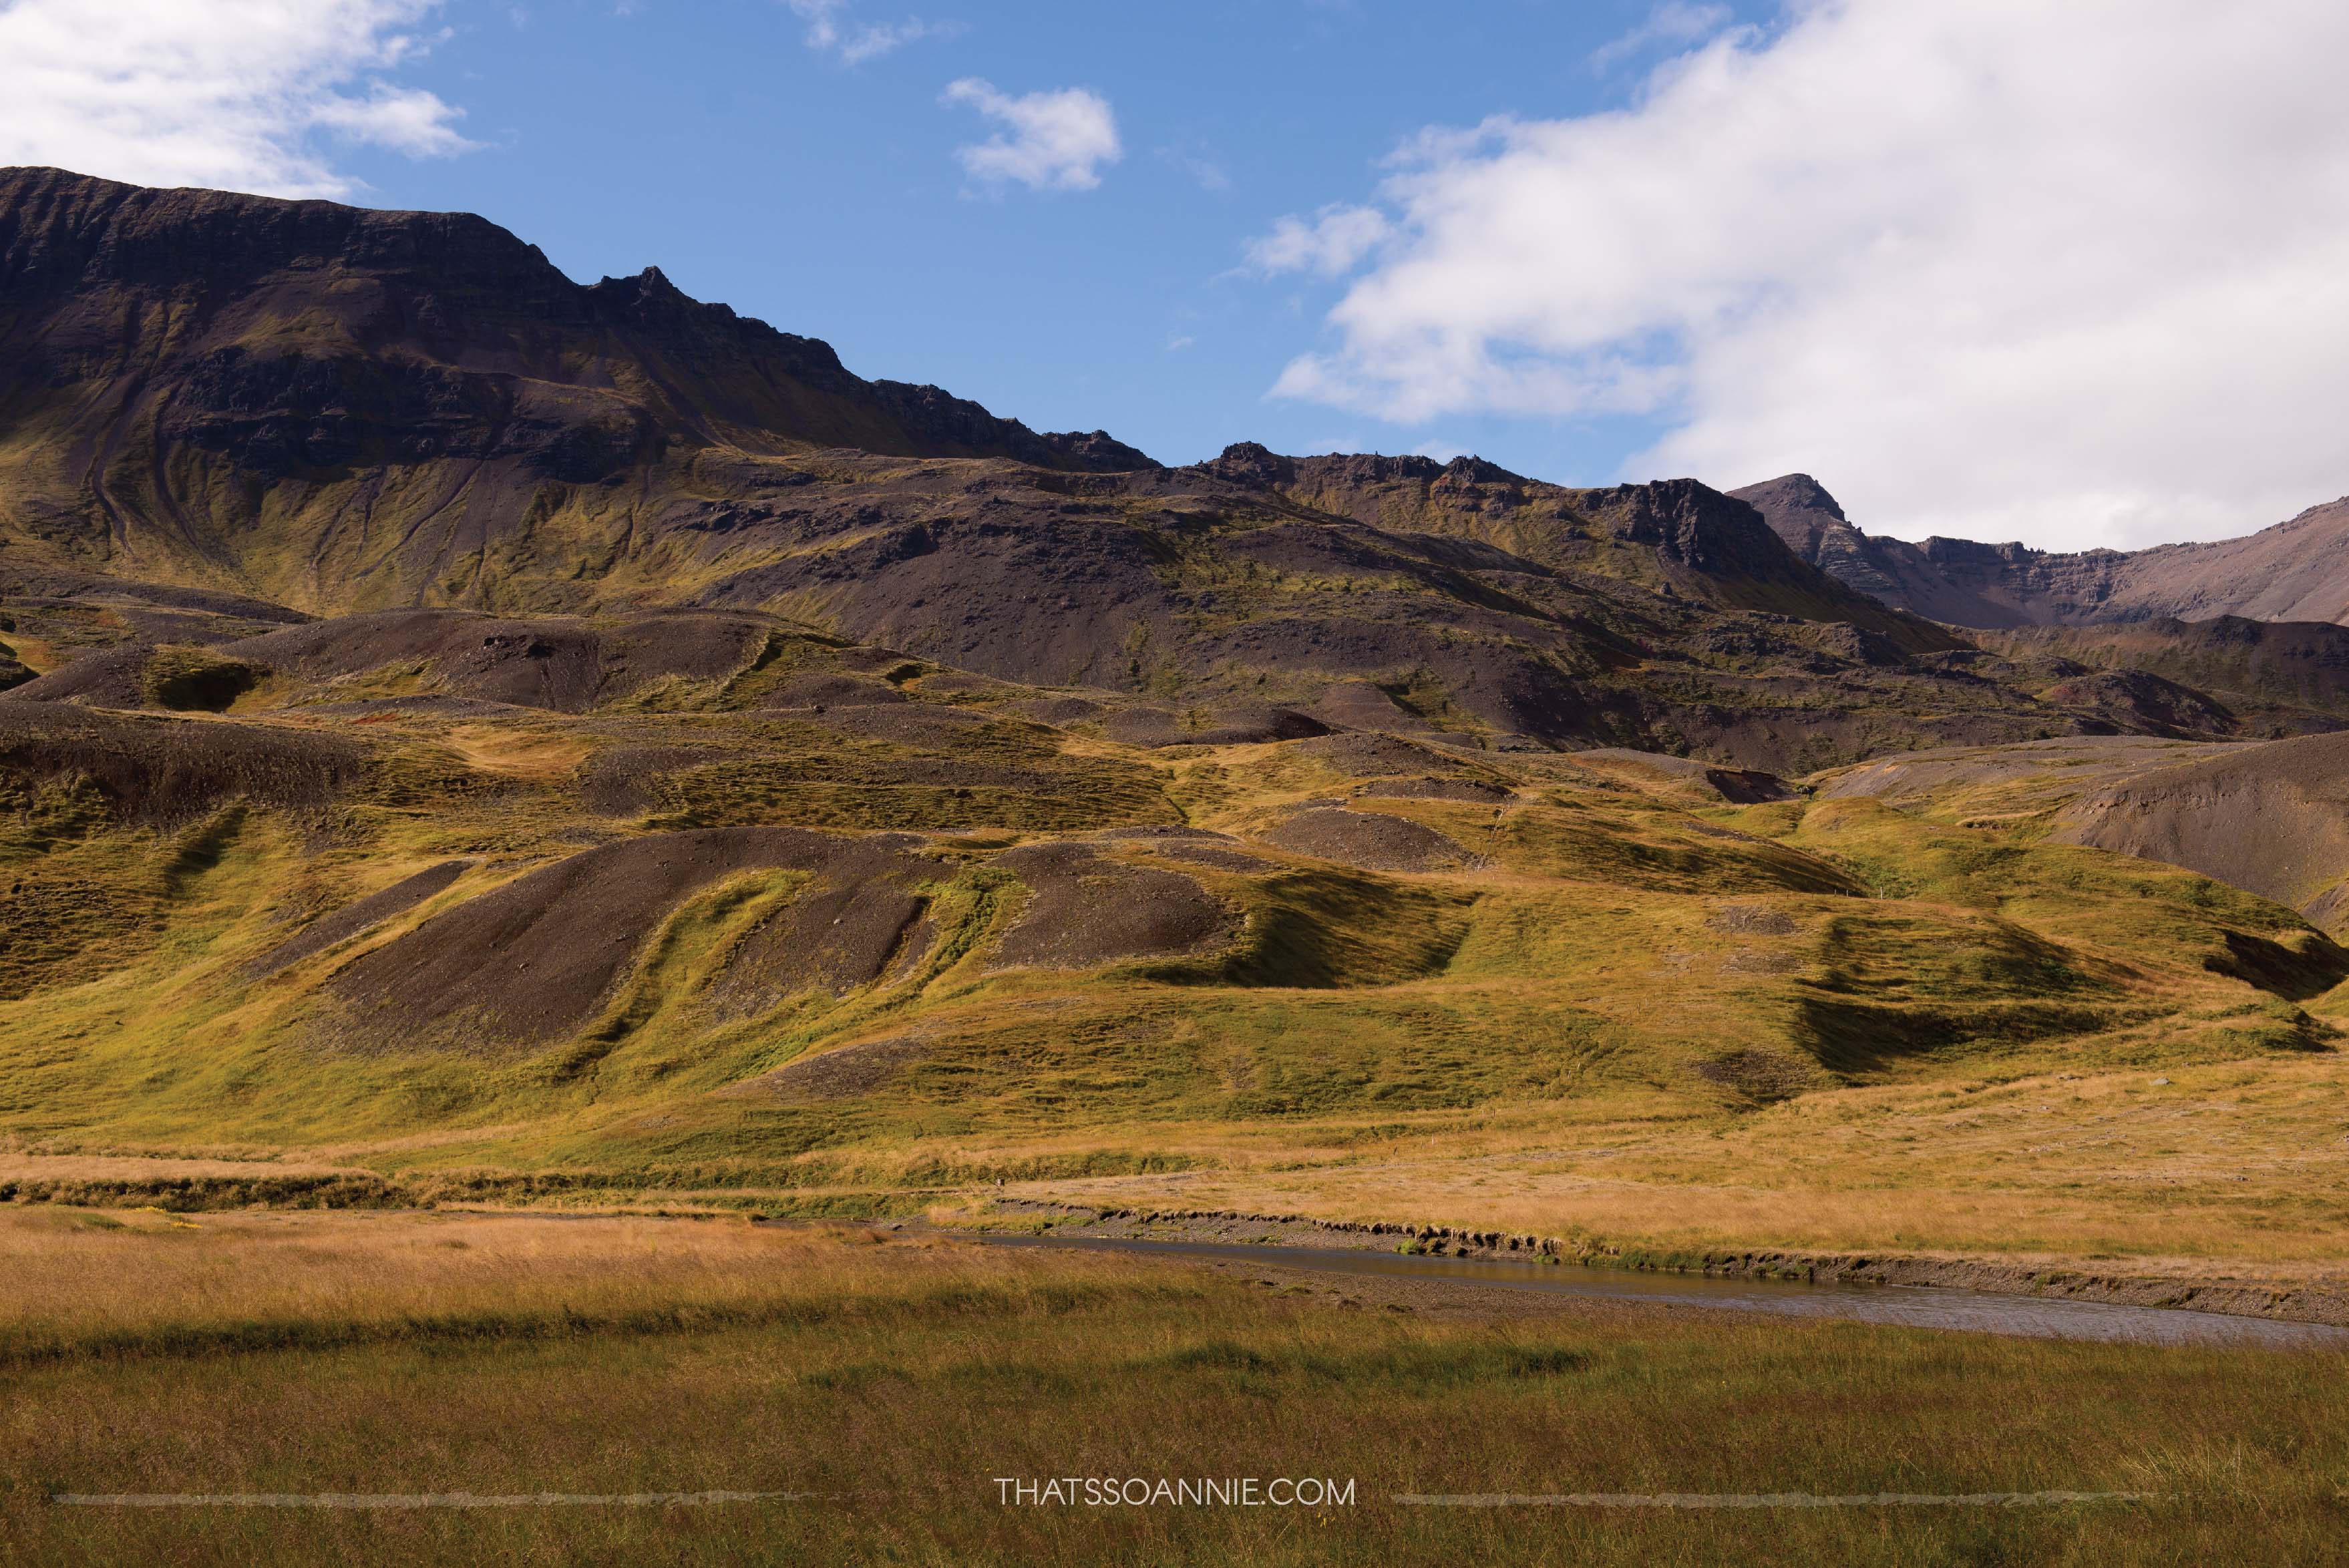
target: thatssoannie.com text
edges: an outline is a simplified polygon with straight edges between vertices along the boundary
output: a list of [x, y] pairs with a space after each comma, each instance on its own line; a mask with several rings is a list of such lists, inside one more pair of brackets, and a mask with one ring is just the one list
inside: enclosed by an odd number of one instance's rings
[[1000, 1502], [1007, 1506], [1145, 1507], [1149, 1506], [1312, 1507], [1352, 1507], [1355, 1501], [1354, 1479], [1229, 1477], [1224, 1478], [996, 1477]]

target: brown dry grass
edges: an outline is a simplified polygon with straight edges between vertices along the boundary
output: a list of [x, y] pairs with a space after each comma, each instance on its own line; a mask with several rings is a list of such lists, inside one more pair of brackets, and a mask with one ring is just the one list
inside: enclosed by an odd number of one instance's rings
[[1216, 1140], [1214, 1159], [1198, 1171], [1022, 1184], [1019, 1195], [1081, 1202], [1301, 1213], [1320, 1218], [1425, 1222], [1598, 1239], [1665, 1251], [1768, 1245], [1827, 1250], [1910, 1248], [2087, 1260], [2186, 1258], [2295, 1278], [2349, 1271], [2349, 1127], [2339, 1057], [2324, 1054], [2100, 1074], [2047, 1075], [1829, 1090], [1713, 1125], [1631, 1120], [1537, 1124], [1497, 1115], [1448, 1137], [1423, 1137], [1396, 1126], [1366, 1149], [1272, 1147], [1236, 1136]]
[[538, 781], [551, 781], [569, 777], [595, 748], [592, 737], [545, 729], [512, 727], [492, 725], [469, 725], [450, 728], [440, 738], [471, 767], [497, 774]]
[[[1259, 1284], [1257, 1271], [866, 1240], [862, 1231], [780, 1233], [737, 1224], [398, 1216], [84, 1217], [56, 1211], [0, 1217], [0, 1323], [20, 1336], [60, 1293], [87, 1307], [83, 1332], [0, 1377], [0, 1560], [13, 1563], [1515, 1563], [1960, 1565], [2317, 1563], [2337, 1559], [2349, 1453], [2339, 1356], [2035, 1342], [1576, 1303], [1539, 1315], [1392, 1312], [1329, 1288]], [[2023, 1510], [1779, 1510], [1701, 1514], [1407, 1509], [1397, 1492], [1968, 1492], [2055, 1490], [2152, 1492], [2146, 1502]], [[556, 1508], [376, 1513], [59, 1508], [56, 1493], [447, 1492], [497, 1494], [721, 1491], [817, 1493], [713, 1509]], [[1357, 1502], [1348, 1510], [1003, 1508], [996, 1476], [1350, 1477]], [[223, 1329], [274, 1324], [275, 1339]]]
[[162, 1211], [0, 1210], [0, 1358], [172, 1346], [270, 1346], [388, 1338], [498, 1336], [568, 1326], [666, 1328], [823, 1313], [842, 1298], [918, 1305], [920, 1290], [1018, 1295], [1045, 1273], [1064, 1284], [1072, 1275], [1018, 1254], [924, 1239], [894, 1243], [894, 1251], [947, 1249], [935, 1266], [915, 1273], [873, 1252], [890, 1233], [851, 1228], [790, 1230], [734, 1221], [524, 1215], [251, 1212], [181, 1215]]

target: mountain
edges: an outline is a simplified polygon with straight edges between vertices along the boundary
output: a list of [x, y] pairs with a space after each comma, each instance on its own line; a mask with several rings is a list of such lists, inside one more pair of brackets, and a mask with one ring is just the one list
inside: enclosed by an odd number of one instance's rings
[[2135, 552], [2049, 552], [2013, 543], [1997, 545], [1934, 537], [1919, 543], [1869, 535], [1849, 521], [1832, 496], [1809, 475], [1794, 474], [1727, 492], [1754, 506], [1795, 554], [1846, 583], [1899, 609], [1949, 624], [1989, 628], [2160, 620], [2203, 621], [2227, 616], [2277, 622], [2349, 623], [2349, 498], [2311, 508], [2298, 517], [2248, 537], [2213, 542], [2165, 545]]
[[13, 674], [120, 703], [153, 686], [158, 647], [232, 647], [255, 680], [282, 678], [269, 619], [408, 614], [396, 634], [369, 621], [348, 645], [443, 656], [427, 611], [481, 611], [555, 649], [533, 619], [696, 609], [773, 617], [1000, 682], [1079, 689], [1100, 722], [1160, 737], [1309, 723], [1448, 736], [1488, 748], [1618, 746], [1784, 773], [1892, 748], [2113, 731], [2222, 736], [2331, 727], [2329, 707], [2262, 699], [2250, 709], [2022, 652], [1989, 660], [1942, 627], [1880, 603], [1787, 549], [1757, 509], [1689, 479], [1585, 490], [1542, 483], [1473, 458], [1285, 457], [1245, 442], [1206, 462], [1171, 469], [1102, 433], [1040, 435], [937, 389], [855, 377], [827, 346], [685, 297], [657, 273], [578, 286], [530, 245], [480, 218], [125, 186], [39, 169], [0, 174], [0, 607]]
[[417, 600], [517, 531], [564, 531], [593, 496], [714, 449], [769, 456], [844, 446], [876, 454], [1006, 458], [1052, 469], [1149, 469], [1151, 459], [1101, 435], [1040, 435], [933, 387], [861, 380], [827, 346], [686, 298], [656, 270], [582, 287], [512, 234], [471, 214], [397, 212], [198, 191], [150, 191], [39, 168], [0, 171], [0, 545], [48, 562], [247, 589], [316, 609], [352, 608], [354, 600]]

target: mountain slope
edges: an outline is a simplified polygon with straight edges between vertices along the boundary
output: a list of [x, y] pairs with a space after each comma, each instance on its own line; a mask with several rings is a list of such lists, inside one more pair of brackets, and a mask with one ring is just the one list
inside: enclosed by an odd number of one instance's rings
[[1464, 535], [1557, 566], [1630, 578], [1735, 608], [1850, 624], [1885, 636], [1909, 652], [1956, 646], [1945, 634], [1901, 615], [1890, 615], [1866, 592], [1855, 592], [1797, 552], [1776, 547], [1763, 515], [1692, 480], [1579, 490], [1534, 480], [1468, 456], [1441, 465], [1427, 458], [1361, 454], [1284, 458], [1253, 443], [1236, 446], [1203, 468], [1222, 477], [1267, 489], [1320, 511], [1387, 529]]
[[149, 191], [37, 168], [0, 170], [0, 545], [47, 562], [243, 588], [316, 610], [429, 598], [451, 567], [530, 518], [562, 521], [581, 487], [642, 485], [663, 465], [714, 447], [767, 455], [843, 446], [885, 454], [1009, 458], [1050, 469], [1144, 469], [1154, 464], [1104, 436], [1039, 435], [936, 388], [855, 378], [827, 346], [685, 298], [656, 271], [581, 287], [507, 232], [470, 214], [389, 212], [201, 191]]
[[1809, 475], [1794, 474], [1728, 492], [1754, 505], [1798, 557], [1889, 604], [1946, 624], [1987, 628], [2128, 622], [2161, 618], [2199, 621], [2232, 615], [2261, 621], [2349, 623], [2349, 498], [2313, 507], [2290, 521], [2239, 540], [2158, 546], [2138, 552], [2048, 552], [2013, 543], [1996, 545], [1935, 537], [1918, 543], [1867, 534], [1849, 521], [1833, 498]]
[[[1450, 737], [1493, 749], [1609, 746], [1794, 773], [1898, 748], [2116, 731], [2211, 738], [2330, 727], [2332, 717], [2263, 699], [2252, 712], [2150, 677], [2106, 678], [2060, 658], [1982, 659], [1943, 628], [1888, 607], [1790, 552], [1754, 508], [1688, 480], [1584, 490], [1539, 483], [1473, 459], [1284, 458], [1253, 444], [1173, 470], [1104, 436], [1040, 435], [935, 389], [855, 378], [827, 346], [685, 298], [657, 273], [577, 286], [520, 240], [481, 219], [123, 186], [45, 170], [0, 174], [0, 680], [106, 703], [140, 702], [158, 683], [235, 685], [220, 663], [272, 672], [282, 639], [240, 640], [305, 614], [440, 669], [446, 623], [347, 619], [446, 608], [492, 613], [547, 661], [497, 696], [557, 677], [576, 640], [533, 629], [546, 615], [629, 619], [663, 608], [771, 616], [1002, 681], [1061, 688], [1139, 737], [1275, 732], [1292, 722]], [[194, 609], [137, 603], [167, 589]], [[692, 641], [678, 621], [642, 636]], [[640, 661], [702, 658], [691, 645]]]

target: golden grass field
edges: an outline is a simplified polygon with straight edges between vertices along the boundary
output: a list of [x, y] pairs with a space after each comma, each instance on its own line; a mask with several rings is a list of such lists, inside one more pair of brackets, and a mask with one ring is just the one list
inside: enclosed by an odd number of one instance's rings
[[[0, 1439], [12, 1457], [0, 1488], [0, 1561], [202, 1564], [511, 1563], [1282, 1563], [1339, 1562], [2204, 1564], [2335, 1562], [2349, 1525], [2349, 1426], [2340, 1355], [2038, 1342], [1538, 1298], [1381, 1301], [1377, 1285], [1134, 1260], [982, 1249], [913, 1232], [517, 1215], [105, 1212], [53, 1207], [0, 1214]], [[1393, 1504], [1401, 1493], [2150, 1492], [2147, 1499], [2044, 1507], [1727, 1511], [1454, 1510]], [[1004, 1507], [995, 1477], [1351, 1477], [1355, 1505], [1313, 1509]], [[73, 1508], [53, 1496], [135, 1493], [621, 1493], [716, 1491], [822, 1494], [712, 1506], [363, 1511]]]

